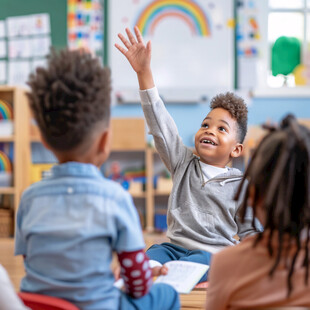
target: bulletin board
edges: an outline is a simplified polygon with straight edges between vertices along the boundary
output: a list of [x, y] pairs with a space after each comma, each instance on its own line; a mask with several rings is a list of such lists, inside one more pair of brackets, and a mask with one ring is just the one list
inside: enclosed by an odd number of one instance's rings
[[30, 0], [25, 1], [19, 0], [1, 0], [0, 19], [0, 84], [18, 85], [25, 86], [25, 82], [28, 78], [29, 74], [38, 66], [43, 66], [46, 62], [46, 56], [49, 52], [51, 45], [58, 49], [67, 46], [67, 21], [66, 17], [67, 11], [67, 0], [56, 0], [52, 1]]
[[52, 40], [52, 45], [56, 48], [64, 48], [67, 44], [67, 0], [54, 0], [50, 1], [34, 0], [1, 0], [0, 9], [0, 20], [4, 20], [8, 17], [20, 16], [25, 15], [44, 13], [48, 13], [50, 16]]
[[138, 25], [143, 35], [145, 42], [152, 40], [152, 67], [156, 85], [166, 102], [200, 102], [206, 100], [218, 92], [231, 90], [234, 85], [234, 61], [233, 0], [126, 0], [108, 0], [109, 20], [108, 28], [109, 34], [109, 53], [108, 62], [112, 71], [112, 75], [114, 99], [118, 102], [138, 102], [138, 85], [136, 76], [125, 58], [114, 46], [114, 42], [121, 43], [116, 34], [123, 33], [126, 27], [133, 29], [134, 25]]

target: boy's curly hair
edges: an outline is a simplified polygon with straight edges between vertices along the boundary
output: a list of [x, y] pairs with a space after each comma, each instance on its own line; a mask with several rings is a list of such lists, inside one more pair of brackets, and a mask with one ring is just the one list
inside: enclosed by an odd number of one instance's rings
[[48, 57], [48, 63], [47, 68], [39, 67], [36, 72], [30, 75], [28, 83], [30, 87], [31, 91], [27, 94], [32, 112], [42, 135], [49, 146], [58, 151], [66, 151], [74, 149], [90, 139], [95, 129], [99, 124], [107, 127], [110, 119], [110, 70], [101, 66], [98, 59], [93, 57], [88, 53], [84, 51], [70, 51], [66, 49], [59, 52], [53, 50]]
[[236, 119], [238, 126], [238, 138], [240, 143], [244, 143], [243, 142], [247, 132], [247, 119], [248, 110], [246, 104], [242, 98], [237, 96], [231, 92], [228, 92], [224, 94], [220, 94], [216, 96], [211, 100], [210, 105], [211, 110], [218, 108], [222, 108], [228, 111], [233, 118]]

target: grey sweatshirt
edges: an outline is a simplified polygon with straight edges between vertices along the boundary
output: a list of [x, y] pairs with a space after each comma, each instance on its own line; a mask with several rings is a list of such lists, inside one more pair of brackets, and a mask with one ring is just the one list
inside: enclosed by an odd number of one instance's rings
[[241, 223], [238, 213], [239, 205], [233, 198], [242, 178], [242, 173], [238, 169], [229, 168], [227, 172], [219, 175], [204, 182], [200, 161], [193, 151], [184, 145], [178, 133], [176, 125], [159, 96], [157, 89], [155, 88], [139, 92], [145, 117], [149, 128], [149, 132], [154, 138], [156, 148], [162, 160], [171, 174], [173, 182], [173, 187], [169, 198], [167, 216], [168, 231], [167, 236], [173, 244], [183, 247], [189, 250], [203, 250], [214, 253], [226, 246], [238, 243], [234, 238], [235, 234], [239, 236], [241, 240], [248, 234], [255, 232], [252, 223], [251, 215], [246, 216], [245, 222]]

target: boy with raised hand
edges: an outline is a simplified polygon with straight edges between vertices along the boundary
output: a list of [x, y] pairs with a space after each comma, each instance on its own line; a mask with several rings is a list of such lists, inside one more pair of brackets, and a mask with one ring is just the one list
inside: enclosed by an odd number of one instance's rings
[[[70, 301], [83, 310], [126, 309], [179, 309], [178, 293], [169, 285], [152, 285], [152, 275], [167, 274], [167, 269], [155, 269], [151, 270], [148, 259], [143, 250], [145, 246], [138, 215], [130, 195], [117, 183], [104, 177], [98, 169], [108, 157], [110, 150], [110, 71], [106, 68], [102, 68], [98, 60], [86, 52], [62, 50], [58, 53], [54, 52], [50, 55], [47, 68], [39, 68], [29, 78], [30, 91], [29, 96], [30, 108], [39, 128], [45, 146], [55, 154], [60, 163], [52, 168], [51, 176], [29, 187], [22, 196], [17, 216], [16, 231], [15, 254], [23, 255], [26, 274], [21, 283], [21, 290], [63, 298]], [[120, 274], [125, 284], [125, 293], [115, 287], [111, 264], [113, 252], [116, 252], [121, 267]]]
[[[210, 264], [211, 255], [226, 246], [238, 243], [234, 237], [238, 235], [241, 240], [248, 234], [255, 232], [254, 223], [252, 216], [247, 216], [242, 224], [238, 215], [239, 205], [232, 199], [243, 175], [239, 170], [225, 166], [233, 159], [240, 156], [243, 150], [243, 142], [247, 129], [247, 108], [243, 100], [231, 93], [221, 94], [212, 99], [210, 106], [211, 110], [203, 120], [200, 128], [195, 136], [195, 153], [183, 144], [175, 124], [165, 107], [159, 95], [154, 83], [150, 65], [151, 59], [151, 43], [149, 42], [145, 45], [139, 29], [134, 27], [135, 37], [127, 27], [126, 31], [128, 40], [122, 34], [118, 34], [125, 47], [115, 44], [118, 49], [128, 60], [137, 75], [140, 88], [141, 103], [150, 132], [153, 136], [158, 153], [172, 175], [173, 183], [173, 188], [169, 198], [167, 219], [168, 225], [167, 235], [171, 242], [152, 246], [147, 252], [148, 256], [153, 260], [162, 264], [171, 260], [191, 261], [206, 264]], [[201, 280], [206, 280], [206, 274]]]

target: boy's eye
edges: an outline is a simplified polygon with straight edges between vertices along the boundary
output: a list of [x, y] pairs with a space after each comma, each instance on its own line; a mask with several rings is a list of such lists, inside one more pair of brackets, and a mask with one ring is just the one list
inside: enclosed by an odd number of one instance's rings
[[208, 128], [208, 124], [204, 123], [201, 125], [201, 127]]
[[222, 131], [227, 132], [226, 128], [222, 127], [219, 127], [219, 130]]

